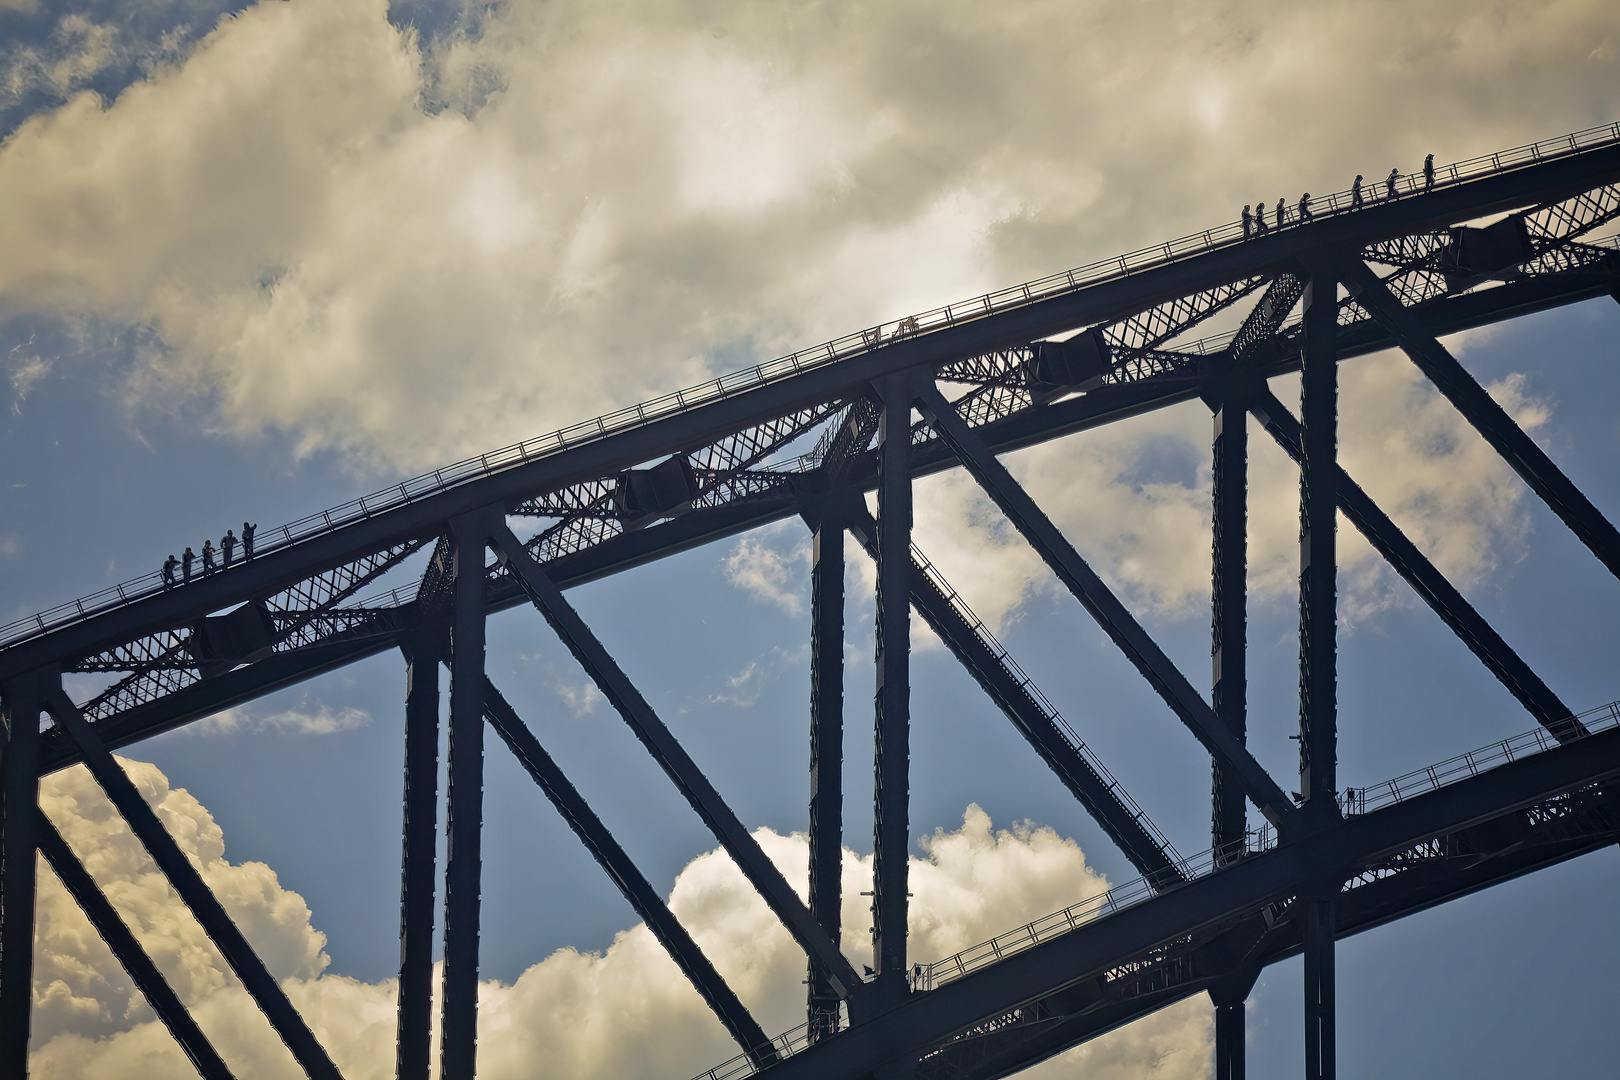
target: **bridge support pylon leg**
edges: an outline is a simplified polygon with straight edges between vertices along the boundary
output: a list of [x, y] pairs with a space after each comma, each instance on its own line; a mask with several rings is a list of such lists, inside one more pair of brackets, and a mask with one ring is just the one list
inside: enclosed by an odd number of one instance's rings
[[1328, 899], [1313, 899], [1306, 902], [1303, 913], [1304, 923], [1303, 957], [1304, 966], [1305, 1080], [1334, 1080], [1336, 1074], [1335, 940], [1336, 936], [1334, 902]]
[[455, 543], [454, 564], [447, 798], [447, 848], [444, 908], [444, 959], [442, 975], [441, 1074], [443, 1080], [472, 1080], [476, 1070], [478, 970], [480, 900], [485, 660], [485, 558], [490, 512], [476, 512], [450, 522]]
[[912, 504], [910, 465], [910, 423], [913, 393], [909, 371], [885, 379], [877, 388], [883, 399], [879, 434], [878, 537], [876, 616], [876, 659], [877, 673], [874, 757], [874, 854], [873, 925], [876, 1008], [880, 1011], [898, 1006], [908, 994], [907, 941], [909, 831], [909, 636]]
[[10, 681], [4, 687], [5, 754], [0, 792], [3, 801], [3, 832], [0, 836], [0, 1075], [25, 1079], [28, 1072], [28, 1046], [30, 1030], [34, 925], [37, 876], [36, 827], [39, 757], [39, 719], [44, 707], [44, 689], [37, 674]]
[[[1302, 410], [1304, 454], [1301, 470], [1300, 693], [1300, 793], [1306, 829], [1327, 827], [1339, 820], [1336, 781], [1336, 438], [1336, 383], [1337, 279], [1331, 272], [1315, 269], [1304, 294], [1304, 344]], [[1305, 1080], [1331, 1080], [1335, 1076], [1334, 921], [1333, 890], [1302, 897], [1304, 965]]]
[[[845, 534], [843, 520], [836, 510], [825, 510], [814, 528], [811, 585], [811, 699], [809, 837], [809, 904], [811, 915], [836, 943], [841, 936], [841, 893], [843, 725], [843, 685]], [[838, 1031], [840, 996], [830, 984], [828, 972], [812, 958], [808, 975], [808, 1020], [812, 1042]]]
[[[1219, 720], [1240, 743], [1246, 739], [1246, 627], [1247, 423], [1245, 387], [1234, 378], [1222, 387], [1214, 417], [1212, 545], [1212, 705]], [[1212, 761], [1212, 846], [1218, 866], [1241, 858], [1246, 847], [1246, 800], [1239, 782], [1217, 761]], [[1216, 998], [1215, 1053], [1215, 1080], [1243, 1080], [1245, 1073], [1245, 1005], [1242, 994], [1234, 1000]]]
[[434, 919], [440, 683], [439, 668], [444, 652], [444, 626], [432, 623], [415, 632], [403, 648], [406, 662], [405, 742], [401, 880], [400, 941], [396, 1074], [397, 1080], [429, 1080], [431, 1059], [432, 961]]
[[1246, 1003], [1241, 1001], [1217, 1005], [1215, 1017], [1215, 1080], [1244, 1080], [1246, 1073], [1246, 1048], [1245, 1035]]

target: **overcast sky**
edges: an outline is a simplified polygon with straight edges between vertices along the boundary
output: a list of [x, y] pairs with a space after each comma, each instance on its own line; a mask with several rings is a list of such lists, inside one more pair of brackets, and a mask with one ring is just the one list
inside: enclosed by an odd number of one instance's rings
[[[574, 422], [870, 324], [1233, 220], [1242, 204], [1347, 188], [1352, 176], [1462, 159], [1620, 118], [1620, 8], [1610, 2], [795, 3], [298, 0], [229, 7], [201, 0], [0, 0], [0, 622], [103, 588], [248, 519], [270, 527], [453, 459]], [[131, 749], [133, 771], [351, 1078], [392, 1076], [403, 665], [386, 655]], [[1616, 856], [1609, 850], [1342, 944], [1339, 1059], [1347, 1075], [1605, 1075], [1620, 1050], [1611, 1012]], [[496, 739], [489, 740], [481, 1074], [682, 1078], [734, 1054], [722, 1030]], [[808, 545], [791, 522], [576, 590], [572, 598], [792, 880], [804, 876]], [[1379, 354], [1342, 368], [1342, 461], [1568, 703], [1581, 709], [1619, 698], [1620, 588], [1399, 355]], [[914, 958], [928, 961], [1134, 875], [945, 651], [919, 634], [914, 666]], [[492, 620], [489, 671], [771, 1032], [802, 1021], [802, 958], [532, 611]], [[917, 539], [1185, 855], [1208, 845], [1208, 759], [964, 476], [919, 484]], [[1198, 684], [1208, 680], [1209, 414], [1196, 403], [1011, 455], [1009, 465]], [[1371, 783], [1531, 727], [1531, 720], [1357, 538], [1341, 530], [1341, 778]], [[1454, 350], [1611, 518], [1620, 517], [1619, 306], [1606, 299], [1452, 339]], [[72, 771], [47, 782], [46, 807], [243, 1075], [295, 1076], [289, 1058], [85, 777]], [[40, 898], [35, 1063], [42, 1077], [186, 1075], [183, 1058], [48, 874]], [[1254, 433], [1251, 745], [1286, 788], [1294, 773], [1297, 473]], [[1209, 1075], [1210, 1009], [1199, 998], [1040, 1067], [1040, 1076], [1188, 1080]], [[846, 950], [869, 954], [859, 891], [870, 870], [870, 568], [851, 554]], [[1269, 970], [1250, 1004], [1254, 1076], [1292, 1075], [1300, 1058], [1298, 963]]]

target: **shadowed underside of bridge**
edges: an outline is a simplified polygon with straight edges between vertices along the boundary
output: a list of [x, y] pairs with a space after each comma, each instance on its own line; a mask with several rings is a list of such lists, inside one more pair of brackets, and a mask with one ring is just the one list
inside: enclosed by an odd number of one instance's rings
[[[0, 852], [0, 1073], [26, 1075], [37, 854], [43, 854], [203, 1077], [233, 1075], [37, 802], [39, 777], [76, 762], [87, 766], [308, 1075], [337, 1078], [338, 1069], [110, 752], [383, 651], [399, 650], [406, 668], [398, 1076], [425, 1080], [436, 1051], [446, 1080], [476, 1073], [481, 803], [486, 724], [517, 757], [738, 1042], [742, 1055], [706, 1076], [991, 1078], [1006, 1075], [1186, 996], [1207, 991], [1216, 1006], [1217, 1077], [1243, 1076], [1243, 1001], [1265, 965], [1304, 955], [1307, 1077], [1333, 1076], [1335, 940], [1617, 841], [1620, 710], [1577, 717], [1337, 464], [1337, 363], [1392, 346], [1403, 351], [1609, 571], [1620, 575], [1620, 534], [1438, 341], [1459, 330], [1620, 292], [1620, 124], [1400, 179], [1392, 193], [1332, 195], [1259, 232], [1232, 225], [863, 331], [731, 377], [445, 469], [260, 536], [250, 558], [172, 587], [154, 575], [0, 628], [0, 678], [5, 724]], [[801, 899], [568, 600], [568, 587], [791, 516], [812, 530], [810, 880]], [[926, 967], [907, 954], [910, 620], [915, 610], [1139, 871], [1143, 880]], [[526, 603], [535, 606], [808, 956], [807, 1024], [775, 1039], [763, 1031], [483, 669], [488, 614]], [[918, 475], [964, 467], [1212, 757], [1211, 852], [1184, 861], [911, 541], [912, 485]], [[1185, 677], [997, 459], [1000, 453], [1196, 398], [1213, 412], [1213, 679], [1207, 694]], [[1536, 732], [1398, 783], [1341, 796], [1336, 772], [1335, 517], [1341, 512], [1527, 710]], [[1250, 430], [1272, 437], [1301, 468], [1299, 776], [1274, 780], [1246, 749], [1246, 490]], [[845, 563], [850, 538], [877, 563], [877, 689], [874, 711], [873, 968], [863, 977], [840, 951]], [[426, 567], [414, 588], [356, 600], [413, 556]], [[430, 1045], [435, 921], [444, 934], [439, 1046]], [[63, 673], [99, 673], [107, 688], [79, 702], [62, 691]], [[1271, 377], [1302, 373], [1300, 416], [1267, 389]], [[441, 671], [448, 671], [448, 761], [438, 761]], [[446, 785], [448, 857], [436, 865], [440, 780]], [[1200, 325], [1223, 312], [1236, 332], [1199, 339]]]

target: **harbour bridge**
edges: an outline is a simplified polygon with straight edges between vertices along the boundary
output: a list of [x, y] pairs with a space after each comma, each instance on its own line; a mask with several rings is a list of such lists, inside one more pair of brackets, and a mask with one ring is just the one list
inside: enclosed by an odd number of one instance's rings
[[[0, 628], [5, 733], [0, 861], [0, 1073], [27, 1075], [37, 852], [49, 863], [199, 1073], [210, 1080], [235, 1076], [37, 801], [41, 775], [85, 764], [309, 1077], [337, 1080], [335, 1064], [111, 752], [374, 655], [398, 652], [405, 672], [397, 1076], [426, 1080], [435, 1052], [446, 1080], [476, 1075], [482, 775], [488, 730], [511, 750], [736, 1040], [741, 1054], [701, 1077], [989, 1079], [1008, 1075], [1183, 998], [1206, 992], [1216, 1007], [1216, 1076], [1244, 1076], [1244, 1001], [1262, 968], [1303, 956], [1306, 1078], [1335, 1075], [1335, 941], [1620, 840], [1620, 708], [1577, 715], [1337, 463], [1337, 364], [1398, 347], [1610, 572], [1620, 576], [1620, 534], [1439, 341], [1442, 336], [1620, 291], [1620, 123], [1317, 199], [1268, 224], [1235, 223], [864, 330], [729, 376], [436, 471], [259, 535], [234, 563], [172, 583], [156, 572]], [[794, 890], [567, 598], [569, 587], [793, 517], [811, 531], [809, 896]], [[1142, 878], [944, 960], [908, 954], [909, 625], [914, 610], [1135, 867]], [[775, 1038], [757, 1023], [484, 670], [487, 616], [521, 604], [535, 607], [808, 957], [807, 1023]], [[1211, 846], [1183, 860], [911, 540], [914, 479], [963, 467], [1148, 683], [1212, 760]], [[1212, 681], [1207, 694], [1182, 672], [999, 461], [998, 454], [1195, 399], [1213, 413]], [[1532, 731], [1381, 785], [1341, 792], [1336, 770], [1336, 515], [1341, 513], [1528, 712]], [[1246, 747], [1247, 462], [1250, 433], [1273, 440], [1300, 466], [1298, 777], [1269, 775]], [[845, 561], [850, 540], [876, 560], [873, 967], [860, 973], [840, 950]], [[373, 596], [381, 578], [405, 564], [425, 567], [413, 587]], [[77, 702], [62, 688], [65, 673], [93, 673], [105, 688]], [[1267, 385], [1294, 371], [1303, 383], [1297, 417]], [[438, 1047], [432, 1024], [435, 920], [443, 936]], [[439, 762], [441, 667], [448, 673], [448, 760]], [[445, 786], [447, 856], [436, 865], [440, 780]], [[1222, 314], [1236, 332], [1198, 336]]]

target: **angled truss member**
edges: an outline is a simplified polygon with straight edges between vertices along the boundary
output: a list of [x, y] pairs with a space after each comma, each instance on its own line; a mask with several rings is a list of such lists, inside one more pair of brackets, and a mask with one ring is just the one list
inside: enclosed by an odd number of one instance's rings
[[45, 695], [44, 706], [78, 746], [86, 766], [171, 885], [191, 911], [302, 1068], [312, 1080], [342, 1080], [337, 1067], [201, 877], [74, 704], [58, 686]]
[[484, 704], [486, 716], [504, 742], [617, 885], [625, 897], [755, 1065], [762, 1068], [777, 1060], [770, 1038], [747, 1011], [648, 882], [498, 690], [486, 679]]
[[866, 988], [834, 942], [815, 920], [773, 864], [581, 618], [502, 521], [491, 526], [489, 540], [537, 608], [669, 776], [802, 947], [830, 972], [831, 984], [858, 1016]]
[[49, 819], [39, 809], [36, 827], [39, 848], [60, 880], [134, 982], [136, 986], [204, 1080], [235, 1080], [232, 1073], [119, 915]]
[[[739, 1071], [842, 1077], [895, 1072], [967, 1080], [1006, 1074], [1179, 997], [1208, 990], [1219, 1006], [1217, 1054], [1240, 1041], [1241, 1002], [1260, 967], [1306, 952], [1314, 1075], [1331, 1074], [1333, 939], [1615, 841], [1613, 717], [1584, 721], [1569, 710], [1335, 463], [1332, 371], [1339, 360], [1398, 344], [1613, 572], [1620, 563], [1620, 536], [1435, 340], [1439, 334], [1620, 291], [1620, 259], [1613, 239], [1580, 239], [1620, 215], [1620, 125], [1448, 167], [1443, 184], [1425, 164], [1423, 197], [1364, 200], [1360, 187], [1307, 203], [1246, 244], [1237, 224], [876, 327], [601, 420], [450, 467], [273, 532], [248, 561], [177, 588], [160, 572], [0, 628], [0, 682], [8, 728], [0, 873], [0, 1075], [25, 1071], [35, 846], [73, 876], [75, 870], [33, 811], [42, 773], [85, 760], [132, 822], [145, 821], [107, 751], [355, 660], [400, 647], [409, 657], [398, 1064], [400, 1080], [423, 1080], [430, 1068], [438, 663], [451, 667], [442, 1072], [451, 1080], [474, 1072], [483, 726], [491, 711], [482, 659], [487, 614], [535, 602], [810, 957], [811, 1031], [769, 1044], [693, 950], [685, 967], [746, 1050]], [[909, 543], [911, 479], [962, 462], [1212, 754], [1216, 840], [1245, 833], [1245, 795], [1284, 827], [1278, 851], [1240, 843], [1215, 873], [1157, 880], [1105, 918], [1026, 928], [1035, 947], [950, 981], [905, 969], [909, 607], [916, 607], [1054, 769], [1144, 870], [1168, 855], [1147, 823], [1053, 722], [1053, 713]], [[812, 897], [800, 901], [558, 590], [797, 513], [831, 493], [879, 491], [880, 515], [824, 530], [816, 594]], [[1531, 756], [1394, 806], [1335, 808], [1331, 521], [1337, 505], [1544, 727]], [[1217, 672], [1207, 704], [994, 458], [998, 453], [1197, 397], [1218, 408], [1214, 641]], [[1301, 789], [1297, 810], [1245, 746], [1242, 591], [1244, 408], [1302, 464]], [[836, 853], [841, 841], [842, 629], [832, 615], [845, 526], [874, 547], [880, 567], [880, 688], [874, 714], [879, 986], [863, 984], [838, 949]], [[235, 931], [177, 865], [172, 843], [143, 824], [137, 829], [311, 1075], [328, 1075], [329, 1061]], [[354, 592], [439, 539], [419, 588], [355, 607]], [[1235, 336], [1178, 345], [1194, 326], [1265, 288]], [[569, 789], [505, 713], [505, 738], [563, 805]], [[639, 876], [578, 806], [570, 819], [624, 886]], [[57, 671], [111, 673], [108, 690], [77, 707], [60, 695]], [[1306, 400], [1297, 421], [1265, 388], [1264, 379], [1305, 368]], [[551, 519], [534, 539], [518, 545], [505, 515]], [[207, 1056], [178, 1017], [170, 1026], [196, 1062]], [[1225, 1054], [1220, 1080], [1240, 1080], [1241, 1053]], [[662, 901], [632, 888], [651, 926]], [[969, 388], [948, 403], [934, 381]], [[1507, 212], [1487, 230], [1457, 224]], [[1333, 277], [1347, 282], [1353, 298], [1337, 304]], [[55, 728], [38, 731], [41, 708], [58, 716]], [[1309, 289], [1303, 322], [1285, 323]]]

